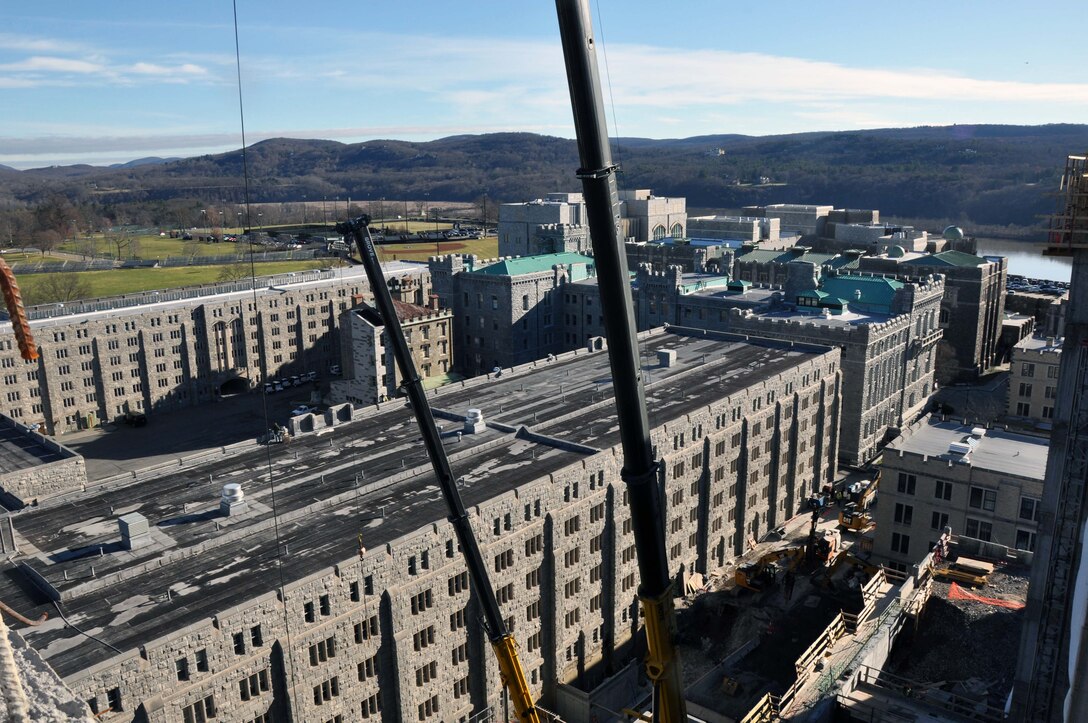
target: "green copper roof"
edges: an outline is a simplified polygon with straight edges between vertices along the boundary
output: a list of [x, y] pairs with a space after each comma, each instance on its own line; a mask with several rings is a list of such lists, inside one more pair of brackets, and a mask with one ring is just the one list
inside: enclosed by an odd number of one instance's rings
[[730, 285], [728, 276], [711, 276], [709, 277], [704, 277], [682, 284], [681, 289], [682, 293], [690, 293], [704, 289], [722, 287]]
[[975, 267], [987, 263], [986, 259], [973, 255], [953, 250], [928, 255], [911, 261], [912, 264], [919, 265], [946, 266], [969, 267]]
[[[594, 264], [594, 258], [576, 253], [566, 252], [560, 253], [507, 259], [485, 267], [478, 269], [478, 273], [505, 276], [516, 276], [547, 271], [558, 265], [585, 264], [587, 268], [592, 268]], [[585, 277], [580, 276], [574, 280], [578, 280]]]
[[[904, 283], [891, 278], [846, 275], [825, 277], [819, 288], [829, 295], [843, 300], [852, 307], [862, 310], [883, 313], [890, 313], [896, 291], [904, 287]], [[857, 295], [857, 290], [861, 292], [860, 299]]]

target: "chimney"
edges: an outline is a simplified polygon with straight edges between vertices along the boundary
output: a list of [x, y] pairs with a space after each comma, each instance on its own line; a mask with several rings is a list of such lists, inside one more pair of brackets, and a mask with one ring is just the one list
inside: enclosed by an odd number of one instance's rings
[[151, 538], [149, 524], [146, 518], [141, 513], [133, 512], [117, 518], [123, 547], [128, 550], [136, 549], [151, 544]]
[[477, 408], [470, 408], [466, 416], [464, 424], [463, 432], [467, 434], [480, 433], [486, 431], [486, 424], [481, 410]]
[[224, 485], [221, 491], [220, 508], [220, 512], [222, 516], [230, 516], [243, 513], [248, 510], [248, 504], [244, 499], [244, 493], [239, 483], [229, 483]]
[[818, 267], [814, 263], [794, 261], [785, 264], [786, 278], [783, 288], [784, 301], [788, 304], [795, 304], [799, 294], [805, 291], [813, 291], [819, 288], [819, 282], [820, 276]]

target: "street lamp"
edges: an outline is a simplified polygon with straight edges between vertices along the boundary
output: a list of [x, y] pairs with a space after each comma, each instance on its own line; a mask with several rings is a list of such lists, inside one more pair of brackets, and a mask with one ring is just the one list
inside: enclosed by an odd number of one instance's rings
[[206, 236], [208, 229], [207, 222], [207, 213], [205, 209], [201, 209], [202, 218], [202, 222], [204, 227], [204, 232]]

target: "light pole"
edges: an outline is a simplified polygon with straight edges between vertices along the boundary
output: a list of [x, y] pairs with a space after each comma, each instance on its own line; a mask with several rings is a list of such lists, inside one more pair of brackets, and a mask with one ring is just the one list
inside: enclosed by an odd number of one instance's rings
[[207, 218], [207, 213], [206, 209], [201, 209], [202, 219], [202, 224], [204, 227], [204, 233], [206, 237], [208, 233]]

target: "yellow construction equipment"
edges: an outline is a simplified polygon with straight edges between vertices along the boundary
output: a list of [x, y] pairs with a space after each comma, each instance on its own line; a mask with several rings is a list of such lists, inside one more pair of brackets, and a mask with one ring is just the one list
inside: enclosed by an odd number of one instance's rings
[[840, 512], [839, 517], [839, 527], [848, 530], [856, 532], [862, 532], [867, 530], [875, 524], [871, 515], [867, 512], [861, 511], [856, 503], [852, 502], [846, 505]]
[[933, 573], [935, 578], [978, 587], [986, 586], [990, 576], [994, 572], [995, 566], [990, 563], [962, 556], [958, 556], [955, 560], [944, 563], [935, 569]]

